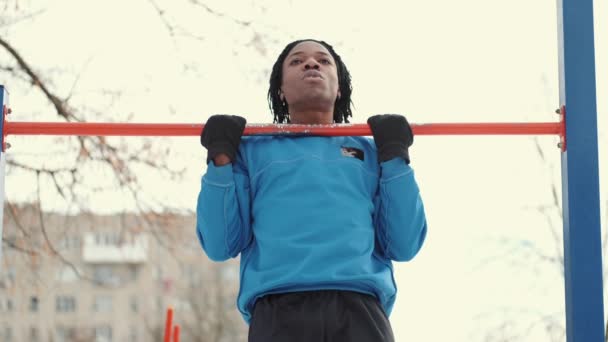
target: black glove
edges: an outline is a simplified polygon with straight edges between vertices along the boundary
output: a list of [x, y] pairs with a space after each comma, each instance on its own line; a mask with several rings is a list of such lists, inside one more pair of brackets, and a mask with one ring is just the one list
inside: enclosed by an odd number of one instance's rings
[[371, 129], [378, 152], [378, 159], [380, 163], [390, 160], [396, 157], [402, 157], [408, 165], [410, 161], [408, 148], [413, 144], [413, 133], [409, 124], [404, 116], [395, 114], [384, 114], [382, 115], [375, 115], [368, 118], [367, 122]]
[[231, 115], [212, 115], [207, 121], [201, 133], [201, 144], [208, 150], [207, 163], [218, 155], [224, 153], [234, 162], [241, 139], [246, 123], [246, 119], [242, 117]]

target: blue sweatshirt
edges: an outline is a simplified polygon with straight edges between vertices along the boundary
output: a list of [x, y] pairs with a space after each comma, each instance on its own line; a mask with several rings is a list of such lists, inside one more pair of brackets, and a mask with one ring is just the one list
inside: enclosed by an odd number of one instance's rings
[[397, 158], [378, 165], [376, 148], [372, 139], [360, 137], [263, 136], [243, 138], [237, 159], [231, 164], [217, 167], [210, 161], [203, 179], [197, 206], [197, 235], [207, 255], [214, 261], [222, 261], [240, 255], [240, 289], [237, 301], [238, 308], [248, 324], [256, 299], [266, 294], [318, 290], [349, 290], [375, 295], [389, 316], [395, 301], [396, 289], [391, 261], [407, 261], [413, 258], [422, 246], [427, 230], [424, 209], [413, 171], [403, 159]]

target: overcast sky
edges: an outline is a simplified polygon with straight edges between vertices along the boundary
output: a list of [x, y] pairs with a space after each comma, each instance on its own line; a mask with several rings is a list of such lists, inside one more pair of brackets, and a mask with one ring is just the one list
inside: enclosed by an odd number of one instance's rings
[[[301, 38], [321, 38], [334, 46], [349, 68], [353, 78], [354, 122], [364, 122], [368, 116], [379, 113], [402, 113], [413, 123], [483, 121], [487, 122], [556, 121], [555, 108], [559, 107], [557, 63], [557, 20], [554, 1], [439, 0], [354, 2], [350, 1], [207, 1], [208, 6], [220, 15], [212, 15], [204, 8], [174, 1], [155, 2], [167, 11], [161, 18], [149, 1], [30, 0], [19, 3], [42, 11], [32, 19], [0, 30], [39, 70], [51, 72], [57, 91], [67, 95], [77, 78], [73, 102], [102, 110], [105, 114], [88, 118], [92, 121], [110, 121], [202, 123], [215, 112], [245, 115], [251, 123], [272, 122], [266, 102], [268, 71], [278, 54], [289, 41]], [[391, 319], [398, 341], [487, 341], [499, 341], [500, 331], [514, 335], [510, 341], [551, 341], [549, 325], [563, 326], [563, 280], [558, 267], [537, 255], [555, 256], [557, 247], [551, 227], [561, 235], [561, 223], [555, 209], [544, 216], [536, 208], [552, 204], [551, 185], [561, 180], [556, 136], [537, 139], [548, 159], [541, 161], [532, 137], [417, 137], [410, 155], [425, 202], [429, 224], [428, 239], [420, 254], [411, 262], [397, 265], [398, 300]], [[153, 138], [152, 142], [172, 147], [171, 162], [189, 168], [182, 183], [140, 175], [152, 197], [185, 209], [194, 210], [205, 158], [197, 138]], [[608, 27], [606, 2], [596, 1], [596, 59], [600, 146], [606, 146], [607, 91]], [[10, 120], [58, 120], [38, 94], [7, 85], [14, 114]], [[61, 145], [49, 146], [50, 138], [12, 138], [9, 153], [31, 161], [43, 159], [47, 165], [61, 164]], [[35, 199], [35, 185], [31, 179], [17, 174], [7, 177], [6, 194], [10, 200]], [[132, 205], [114, 192], [90, 196], [89, 209], [102, 212], [126, 209]], [[600, 147], [601, 169], [606, 170], [606, 148]], [[180, 28], [171, 36], [163, 20]], [[605, 204], [607, 191], [604, 176], [601, 194]], [[91, 170], [91, 177], [101, 182], [104, 177]]]

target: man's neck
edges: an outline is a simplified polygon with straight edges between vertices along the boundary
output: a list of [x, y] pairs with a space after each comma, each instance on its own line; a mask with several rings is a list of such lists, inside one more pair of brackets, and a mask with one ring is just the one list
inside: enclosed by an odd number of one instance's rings
[[292, 124], [333, 124], [333, 112], [317, 111], [299, 111], [297, 112], [290, 113], [290, 120]]

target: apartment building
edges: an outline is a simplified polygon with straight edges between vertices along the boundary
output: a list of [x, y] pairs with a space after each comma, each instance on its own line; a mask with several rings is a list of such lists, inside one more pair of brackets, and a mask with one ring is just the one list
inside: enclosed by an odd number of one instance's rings
[[162, 341], [166, 309], [170, 306], [174, 308], [174, 321], [181, 326], [181, 341], [212, 341], [225, 342], [246, 340], [246, 327], [235, 306], [238, 289], [238, 260], [221, 263], [210, 262], [204, 254], [195, 235], [195, 219], [193, 215], [163, 215], [141, 214], [97, 215], [86, 213], [68, 216], [54, 213], [40, 213], [35, 206], [5, 207], [2, 260], [0, 264], [0, 342], [85, 341], [107, 342], [114, 341], [127, 342]]

